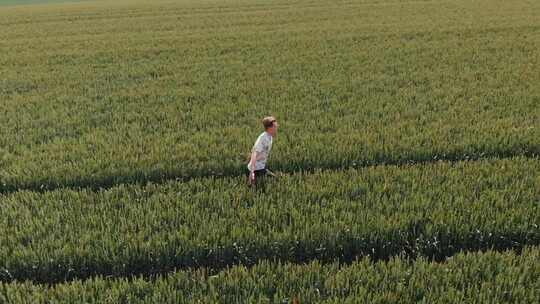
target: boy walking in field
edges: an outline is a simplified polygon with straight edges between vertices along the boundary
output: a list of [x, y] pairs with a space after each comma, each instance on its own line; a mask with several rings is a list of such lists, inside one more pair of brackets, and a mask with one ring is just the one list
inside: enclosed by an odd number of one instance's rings
[[265, 131], [259, 135], [252, 149], [250, 160], [248, 164], [249, 176], [249, 181], [250, 185], [254, 185], [262, 178], [268, 174], [269, 175], [273, 176], [273, 173], [266, 168], [266, 163], [269, 156], [273, 141], [273, 138], [277, 135], [278, 123], [274, 117], [270, 116], [271, 117], [265, 117], [262, 121]]

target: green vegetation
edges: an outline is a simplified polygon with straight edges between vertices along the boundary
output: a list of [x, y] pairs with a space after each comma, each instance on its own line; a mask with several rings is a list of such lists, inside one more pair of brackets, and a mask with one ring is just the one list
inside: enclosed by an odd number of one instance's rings
[[[523, 0], [433, 0], [417, 1], [395, 0], [120, 0], [48, 5], [12, 5], [52, 1], [5, 0], [0, 7], [0, 233], [0, 302], [28, 303], [245, 302], [289, 303], [296, 295], [301, 302], [539, 303], [540, 197], [540, 72], [540, 2]], [[269, 182], [266, 191], [253, 191], [244, 184], [247, 155], [260, 129], [259, 117], [273, 113], [281, 124], [269, 165], [284, 176]]]
[[325, 265], [315, 262], [304, 265], [279, 264], [263, 262], [251, 268], [240, 266], [214, 274], [204, 269], [177, 273], [150, 281], [141, 278], [113, 280], [98, 277], [85, 282], [77, 281], [52, 287], [38, 286], [27, 283], [5, 284], [0, 287], [0, 301], [10, 299], [12, 303], [123, 303], [292, 303], [295, 298], [301, 303], [489, 303], [538, 303], [540, 299], [540, 250], [528, 248], [520, 256], [510, 252], [500, 253], [492, 252], [468, 254], [460, 254], [441, 264], [429, 262], [423, 259], [411, 262], [397, 258], [386, 262], [373, 262], [368, 259], [362, 259], [349, 265], [339, 265], [335, 263]]
[[336, 1], [219, 1], [213, 2], [127, 1], [48, 7], [0, 10], [0, 96], [2, 164], [0, 179], [3, 191], [50, 189], [61, 187], [109, 187], [117, 184], [196, 176], [237, 175], [244, 171], [247, 154], [260, 128], [258, 118], [271, 112], [282, 121], [282, 132], [273, 151], [272, 167], [288, 172], [321, 168], [336, 169], [374, 164], [512, 156], [540, 154], [539, 129], [540, 73], [536, 73], [540, 37], [536, 34], [540, 21], [540, 2], [528, 1]]
[[201, 267], [221, 268], [234, 264], [250, 265], [262, 259], [301, 262], [317, 259], [324, 261], [340, 260], [348, 261], [357, 256], [369, 255], [376, 259], [385, 259], [401, 253], [410, 257], [423, 256], [440, 260], [461, 250], [521, 248], [526, 245], [540, 245], [540, 180], [535, 174], [540, 171], [540, 164], [537, 160], [518, 159], [503, 161], [448, 163], [402, 167], [386, 166], [340, 172], [322, 172], [284, 177], [267, 185], [273, 190], [263, 194], [247, 189], [244, 178], [194, 179], [186, 183], [172, 182], [164, 185], [122, 186], [98, 192], [61, 190], [42, 194], [24, 191], [8, 195], [1, 199], [0, 228], [3, 232], [0, 241], [0, 274], [3, 280], [33, 280], [39, 282], [54, 282], [97, 275], [116, 276], [162, 273], [178, 268]]

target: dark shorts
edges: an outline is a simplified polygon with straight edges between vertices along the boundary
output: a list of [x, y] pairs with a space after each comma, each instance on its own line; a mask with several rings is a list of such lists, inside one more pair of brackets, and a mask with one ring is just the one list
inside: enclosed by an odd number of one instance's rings
[[251, 186], [255, 185], [264, 184], [264, 180], [267, 175], [268, 172], [267, 169], [263, 169], [259, 170], [255, 170], [254, 172], [255, 176], [255, 183], [253, 184], [249, 182], [249, 177], [250, 173], [249, 169], [247, 174], [248, 176], [248, 184], [253, 185]]
[[267, 171], [266, 169], [262, 169], [260, 170], [256, 170], [254, 171], [256, 179], [258, 177], [262, 177], [267, 175]]

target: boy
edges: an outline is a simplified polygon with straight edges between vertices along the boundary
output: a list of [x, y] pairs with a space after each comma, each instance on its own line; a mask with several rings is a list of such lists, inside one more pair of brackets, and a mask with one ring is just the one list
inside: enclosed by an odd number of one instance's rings
[[270, 116], [269, 117], [265, 117], [262, 121], [265, 130], [257, 139], [252, 149], [250, 160], [248, 164], [249, 176], [249, 184], [254, 185], [258, 179], [268, 174], [273, 175], [266, 167], [266, 163], [272, 147], [273, 138], [277, 135], [278, 123], [274, 117]]

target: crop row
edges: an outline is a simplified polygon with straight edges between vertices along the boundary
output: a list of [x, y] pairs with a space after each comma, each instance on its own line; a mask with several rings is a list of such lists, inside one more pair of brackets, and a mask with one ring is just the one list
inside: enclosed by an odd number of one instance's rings
[[478, 162], [440, 163], [415, 166], [383, 166], [339, 172], [321, 171], [310, 174], [296, 174], [269, 181], [265, 192], [247, 189], [244, 178], [202, 178], [184, 182], [171, 182], [160, 185], [124, 185], [96, 192], [85, 190], [76, 191], [67, 189], [41, 193], [22, 191], [0, 197], [0, 277], [4, 281], [29, 279], [38, 282], [55, 282], [99, 275], [109, 276], [150, 275], [172, 271], [178, 268], [198, 267], [221, 268], [235, 264], [251, 265], [263, 259], [297, 262], [305, 262], [313, 259], [350, 261], [359, 256], [370, 256], [375, 259], [384, 259], [400, 254], [415, 258], [421, 256], [441, 260], [461, 250], [506, 249], [540, 244], [540, 161], [518, 158], [510, 160], [489, 160]]
[[273, 113], [283, 126], [272, 151], [271, 166], [287, 172], [320, 168], [335, 169], [375, 164], [496, 157], [540, 154], [539, 112], [540, 76], [534, 67], [537, 57], [540, 2], [464, 1], [347, 1], [338, 4], [330, 0], [284, 2], [220, 1], [218, 6], [193, 0], [176, 3], [169, 1], [125, 2], [120, 8], [107, 3], [78, 6], [1, 11], [0, 54], [0, 191], [51, 189], [62, 187], [110, 187], [118, 184], [200, 176], [238, 175], [244, 171], [246, 158], [260, 129], [260, 117]]
[[0, 302], [17, 304], [28, 303], [241, 303], [532, 303], [540, 303], [540, 250], [536, 247], [524, 249], [521, 255], [510, 252], [493, 252], [458, 254], [444, 263], [436, 263], [422, 259], [411, 261], [395, 257], [386, 262], [373, 262], [366, 257], [348, 265], [322, 264], [316, 261], [303, 265], [295, 265], [263, 261], [252, 267], [238, 266], [216, 273], [203, 269], [178, 272], [149, 281], [143, 278], [125, 279], [107, 279], [100, 277], [85, 281], [77, 281], [53, 286], [35, 285], [29, 282], [22, 283], [0, 284]]

